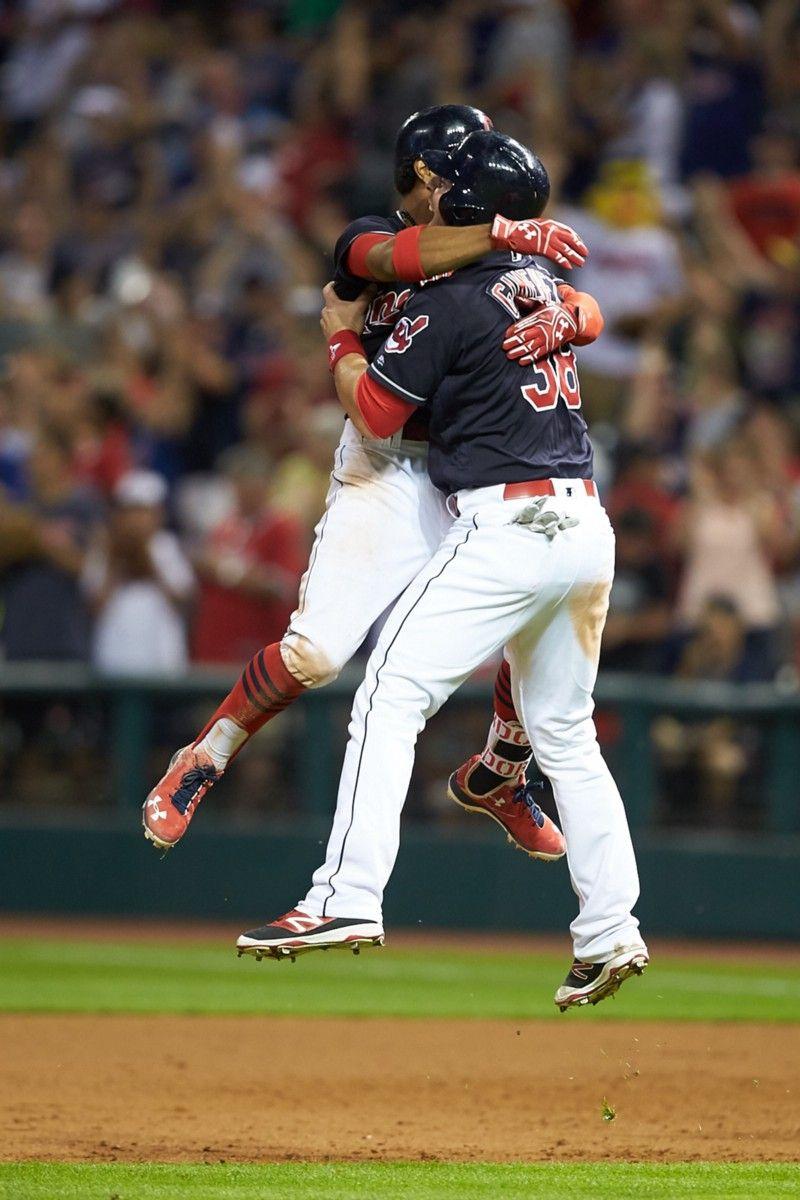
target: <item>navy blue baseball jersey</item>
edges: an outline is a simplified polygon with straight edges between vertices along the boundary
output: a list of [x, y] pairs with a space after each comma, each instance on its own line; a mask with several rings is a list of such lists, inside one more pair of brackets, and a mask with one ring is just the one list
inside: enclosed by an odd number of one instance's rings
[[[399, 211], [390, 217], [369, 216], [356, 219], [347, 226], [337, 241], [334, 251], [334, 289], [342, 299], [355, 299], [370, 283], [349, 271], [346, 265], [347, 252], [358, 236], [367, 233], [387, 233], [392, 235], [409, 226], [409, 222]], [[377, 291], [366, 314], [364, 327], [361, 337], [367, 359], [371, 361], [378, 352], [403, 311], [405, 305], [420, 288], [416, 283], [390, 282], [377, 284]], [[421, 407], [420, 412], [412, 417], [404, 433], [409, 440], [428, 441], [428, 408]]]
[[558, 281], [531, 258], [499, 251], [448, 276], [431, 282], [410, 298], [394, 328], [367, 370], [375, 381], [404, 400], [421, 405], [430, 402], [430, 439], [429, 472], [435, 485], [447, 493], [466, 488], [557, 477], [591, 478], [594, 455], [580, 408], [581, 401], [575, 358], [568, 345], [528, 368], [508, 359], [501, 347], [506, 327], [522, 315], [515, 300], [521, 291], [545, 302], [558, 301]]
[[[359, 218], [348, 225], [337, 241], [334, 251], [334, 287], [337, 295], [346, 300], [355, 299], [369, 285], [368, 281], [352, 273], [346, 266], [347, 253], [355, 240], [364, 233], [385, 233], [393, 235], [410, 225], [401, 213], [397, 212], [390, 217], [370, 216]], [[389, 331], [395, 324], [404, 306], [417, 290], [418, 286], [413, 283], [392, 282], [377, 284], [377, 292], [366, 315], [365, 326], [361, 338], [368, 359], [370, 362], [383, 343]]]

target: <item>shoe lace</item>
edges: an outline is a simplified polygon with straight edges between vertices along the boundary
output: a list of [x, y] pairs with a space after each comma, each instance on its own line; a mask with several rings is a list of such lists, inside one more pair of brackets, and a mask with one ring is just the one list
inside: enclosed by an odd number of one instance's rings
[[217, 771], [211, 764], [192, 768], [184, 774], [179, 787], [171, 798], [171, 802], [181, 815], [185, 815], [188, 807], [200, 788], [205, 784], [212, 784], [217, 779]]
[[541, 808], [536, 801], [533, 794], [537, 784], [528, 781], [517, 788], [514, 794], [514, 801], [527, 807], [534, 822], [541, 829], [544, 824], [544, 814]]

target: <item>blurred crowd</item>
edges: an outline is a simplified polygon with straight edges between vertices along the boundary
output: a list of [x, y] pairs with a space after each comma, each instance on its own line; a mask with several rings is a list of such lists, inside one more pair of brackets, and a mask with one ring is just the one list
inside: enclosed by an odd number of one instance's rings
[[[591, 259], [573, 283], [597, 296], [607, 320], [604, 337], [580, 353], [585, 411], [597, 449], [597, 478], [618, 532], [618, 571], [604, 646], [605, 667], [719, 680], [795, 679], [800, 633], [800, 8], [799, 0], [385, 0], [194, 0], [8, 0], [0, 3], [0, 657], [10, 660], [78, 660], [109, 672], [183, 670], [188, 662], [237, 663], [280, 635], [290, 614], [341, 425], [316, 322], [334, 240], [351, 216], [390, 210], [394, 131], [409, 113], [437, 102], [474, 102], [543, 157], [553, 180], [552, 214], [573, 224], [591, 247]], [[692, 754], [690, 731], [662, 730], [664, 755]]]

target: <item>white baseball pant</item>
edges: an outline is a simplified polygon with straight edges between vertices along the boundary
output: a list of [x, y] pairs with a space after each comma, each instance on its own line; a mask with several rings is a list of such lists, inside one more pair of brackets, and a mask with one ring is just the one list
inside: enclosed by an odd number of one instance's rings
[[286, 668], [306, 687], [319, 687], [333, 680], [362, 644], [372, 626], [430, 560], [452, 522], [443, 495], [431, 484], [427, 472], [427, 444], [391, 438], [377, 441], [362, 438], [350, 421], [346, 421], [336, 454], [324, 512], [316, 528], [308, 567], [301, 581], [298, 603], [280, 647]]
[[549, 538], [515, 521], [531, 500], [504, 501], [502, 485], [457, 493], [458, 516], [438, 550], [393, 608], [367, 666], [366, 677], [355, 698], [334, 821], [325, 859], [299, 908], [312, 914], [381, 920], [382, 896], [398, 852], [401, 814], [413, 765], [415, 740], [427, 721], [474, 670], [505, 643], [512, 670], [514, 700], [541, 769], [551, 780], [567, 847], [567, 862], [580, 910], [571, 927], [576, 958], [603, 962], [619, 949], [643, 945], [632, 910], [639, 890], [635, 858], [621, 797], [599, 750], [592, 714], [600, 644], [614, 568], [614, 536], [606, 512], [580, 481], [554, 480], [556, 494], [545, 507], [579, 522]]

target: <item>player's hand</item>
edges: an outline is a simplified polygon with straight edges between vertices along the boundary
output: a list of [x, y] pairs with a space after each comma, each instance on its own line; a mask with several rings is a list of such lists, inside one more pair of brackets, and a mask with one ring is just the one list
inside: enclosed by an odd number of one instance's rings
[[506, 356], [524, 366], [532, 364], [572, 341], [579, 332], [578, 322], [575, 315], [565, 306], [558, 303], [550, 303], [542, 305], [532, 313], [507, 328], [503, 345]]
[[526, 254], [544, 257], [567, 269], [583, 266], [589, 253], [588, 248], [575, 230], [565, 224], [556, 221], [535, 219], [515, 221], [497, 215], [494, 220], [491, 232], [491, 238], [495, 248], [511, 250]]
[[326, 339], [343, 330], [349, 330], [358, 334], [362, 332], [368, 307], [374, 295], [374, 289], [369, 288], [353, 301], [341, 300], [336, 294], [333, 283], [329, 282], [323, 289], [324, 306], [321, 313], [320, 323]]

